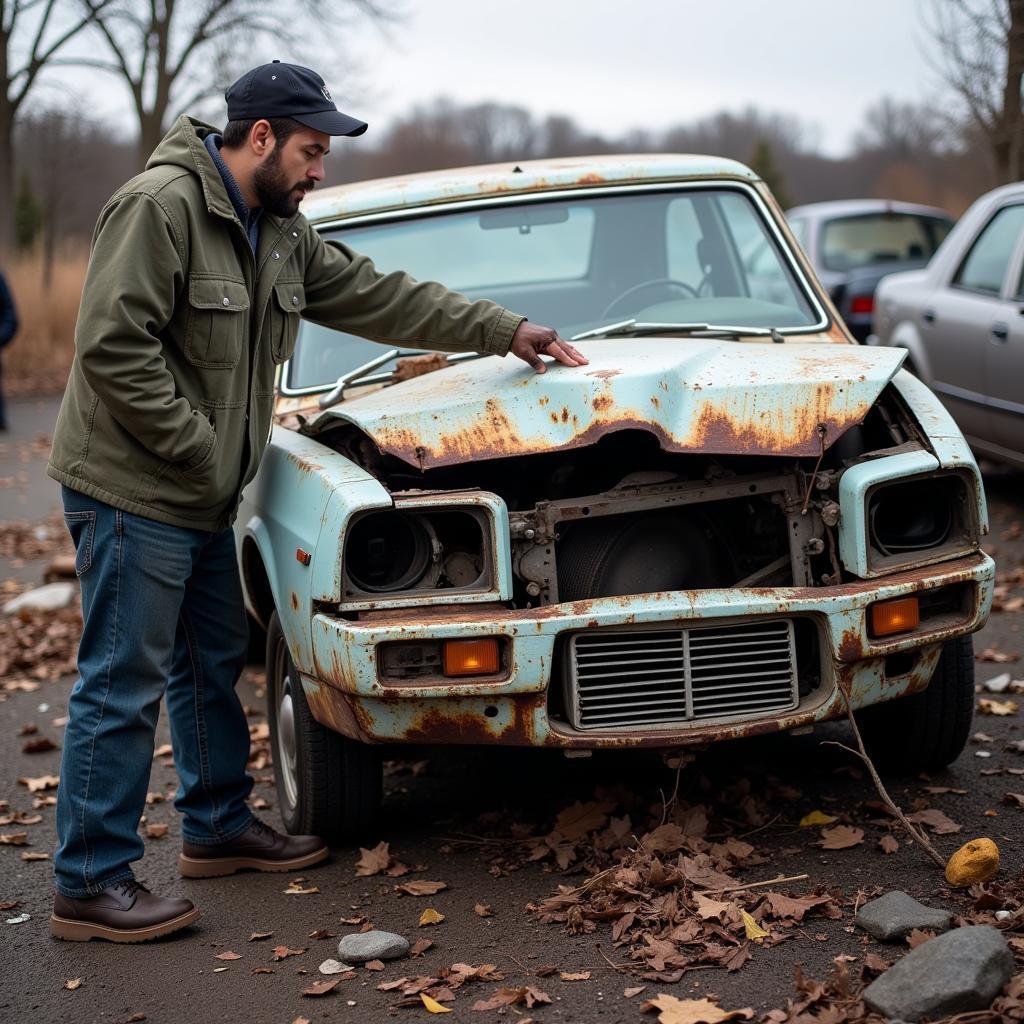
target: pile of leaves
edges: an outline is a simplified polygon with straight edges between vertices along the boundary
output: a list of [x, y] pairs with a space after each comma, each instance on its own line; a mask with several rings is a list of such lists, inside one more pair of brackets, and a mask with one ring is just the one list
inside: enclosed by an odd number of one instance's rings
[[57, 513], [41, 521], [30, 522], [24, 521], [7, 521], [0, 524], [0, 558], [25, 560], [42, 558], [58, 554], [72, 554], [74, 549], [62, 515]]
[[53, 681], [76, 671], [77, 649], [82, 627], [80, 604], [78, 597], [73, 605], [55, 612], [24, 609], [13, 616], [0, 616], [0, 700], [3, 691], [34, 690], [41, 681]]
[[[751, 844], [734, 835], [715, 840], [708, 838], [708, 812], [705, 805], [668, 807], [654, 826], [635, 830], [629, 815], [613, 817], [613, 799], [576, 804], [560, 813], [551, 832], [532, 843], [527, 859], [556, 858], [561, 866], [578, 859], [597, 870], [578, 886], [559, 885], [559, 892], [529, 907], [543, 922], [561, 924], [570, 935], [592, 932], [603, 922], [610, 923], [613, 946], [625, 948], [642, 979], [674, 983], [690, 968], [702, 964], [737, 970], [751, 957], [750, 942], [771, 947], [792, 937], [792, 929], [809, 917], [840, 918], [846, 901], [841, 893], [819, 890], [797, 898], [771, 887], [757, 888], [744, 884], [734, 872], [768, 862]], [[760, 817], [751, 801], [747, 811]]]

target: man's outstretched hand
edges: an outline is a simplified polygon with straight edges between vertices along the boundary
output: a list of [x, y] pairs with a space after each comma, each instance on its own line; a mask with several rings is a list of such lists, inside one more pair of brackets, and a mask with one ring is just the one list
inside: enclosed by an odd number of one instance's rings
[[588, 360], [570, 344], [559, 337], [556, 330], [531, 323], [527, 321], [522, 321], [514, 334], [509, 351], [526, 362], [538, 373], [545, 373], [546, 366], [540, 355], [549, 355], [562, 364], [569, 366], [587, 365]]

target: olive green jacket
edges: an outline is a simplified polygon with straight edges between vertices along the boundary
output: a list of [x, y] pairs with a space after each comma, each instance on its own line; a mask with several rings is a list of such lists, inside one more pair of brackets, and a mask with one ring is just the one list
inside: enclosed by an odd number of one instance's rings
[[255, 257], [203, 138], [214, 129], [183, 115], [152, 155], [144, 172], [125, 184], [103, 208], [96, 228], [76, 331], [76, 353], [56, 426], [48, 473], [61, 483], [121, 509], [173, 525], [207, 531], [221, 530], [233, 522], [242, 488], [254, 476], [271, 430], [276, 370], [293, 353], [300, 317], [375, 340], [448, 351], [473, 350], [504, 355], [522, 318], [487, 300], [473, 302], [437, 283], [417, 282], [404, 273], [380, 274], [368, 258], [337, 242], [325, 242], [300, 213], [288, 220], [264, 213], [258, 251]]

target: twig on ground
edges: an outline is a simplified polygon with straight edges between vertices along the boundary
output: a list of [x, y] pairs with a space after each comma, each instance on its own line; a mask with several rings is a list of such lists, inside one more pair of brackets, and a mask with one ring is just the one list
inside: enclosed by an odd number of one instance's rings
[[600, 943], [595, 943], [595, 947], [600, 956], [606, 961], [608, 965], [618, 973], [630, 973], [629, 967], [622, 965], [617, 965], [613, 963], [603, 951], [601, 948]]
[[839, 683], [838, 688], [843, 698], [848, 718], [854, 733], [858, 748], [854, 750], [844, 744], [834, 741], [823, 741], [823, 745], [834, 745], [858, 757], [866, 767], [879, 794], [888, 809], [911, 837], [914, 841], [918, 843], [937, 866], [941, 869], [945, 868], [946, 862], [930, 843], [923, 831], [910, 822], [898, 806], [889, 795], [866, 749], [850, 703], [849, 696], [843, 684]]
[[705, 890], [701, 890], [699, 894], [704, 895], [711, 893], [726, 893], [737, 892], [749, 889], [782, 883], [806, 880], [810, 877], [807, 873], [787, 877], [779, 876], [775, 878], [733, 887]]

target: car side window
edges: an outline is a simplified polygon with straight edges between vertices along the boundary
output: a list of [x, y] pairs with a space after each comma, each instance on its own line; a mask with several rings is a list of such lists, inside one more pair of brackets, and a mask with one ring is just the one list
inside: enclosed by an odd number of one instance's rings
[[1017, 204], [1002, 208], [991, 218], [976, 239], [957, 271], [952, 282], [955, 286], [997, 296], [1001, 293], [1003, 281], [1019, 235], [1024, 223], [1024, 204]]

